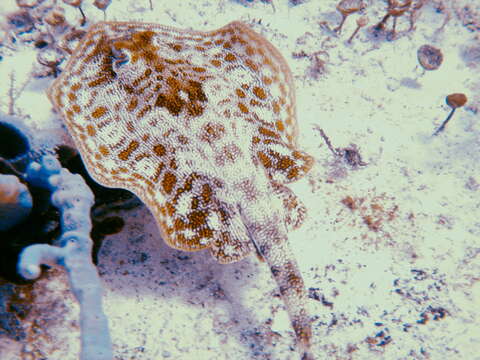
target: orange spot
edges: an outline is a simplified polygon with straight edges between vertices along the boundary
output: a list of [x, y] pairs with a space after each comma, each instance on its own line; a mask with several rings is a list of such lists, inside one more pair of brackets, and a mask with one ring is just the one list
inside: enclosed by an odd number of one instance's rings
[[178, 168], [175, 158], [173, 158], [170, 160], [169, 167], [175, 170]]
[[59, 91], [55, 96], [56, 104], [57, 102], [57, 107], [61, 107], [65, 106], [63, 104], [62, 97], [63, 93]]
[[177, 138], [180, 143], [184, 145], [185, 145], [189, 143], [189, 139], [185, 136], [181, 135], [180, 134]]
[[248, 58], [244, 60], [245, 64], [246, 65], [253, 71], [258, 71], [258, 65], [250, 59]]
[[267, 96], [264, 89], [257, 86], [254, 86], [252, 90], [255, 96], [257, 96], [259, 99], [264, 100], [268, 97]]
[[202, 225], [206, 225], [206, 219], [208, 215], [209, 214], [205, 211], [193, 211], [188, 214], [187, 218], [188, 218], [190, 227], [194, 229], [201, 227]]
[[287, 156], [284, 156], [280, 157], [278, 162], [277, 165], [277, 169], [284, 170], [294, 165], [294, 161], [290, 158]]
[[229, 62], [231, 62], [236, 61], [236, 56], [234, 54], [230, 53], [227, 53], [229, 54], [225, 55], [224, 59]]
[[119, 159], [124, 161], [128, 160], [129, 156], [139, 147], [139, 143], [136, 141], [131, 141], [127, 148], [122, 151], [118, 154], [118, 157]]
[[[202, 114], [204, 110], [204, 106], [201, 104], [208, 101], [207, 97], [203, 90], [201, 82], [190, 80], [183, 78], [178, 79], [174, 77], [168, 77], [166, 81], [168, 87], [165, 92], [159, 93], [155, 101], [155, 106], [165, 108], [172, 115], [177, 116], [185, 109], [190, 116], [198, 116]], [[186, 92], [189, 99], [185, 99], [180, 95], [180, 91]]]
[[255, 49], [252, 47], [248, 45], [245, 50], [246, 50], [246, 54], [250, 56], [254, 55], [255, 53]]
[[162, 186], [164, 190], [167, 194], [171, 193], [177, 181], [177, 180], [176, 176], [172, 173], [170, 172], [168, 172], [164, 174], [162, 182]]
[[158, 144], [153, 147], [153, 149], [154, 153], [159, 156], [164, 156], [166, 154], [166, 150], [165, 146], [161, 144]]
[[143, 117], [149, 112], [151, 111], [152, 106], [148, 104], [142, 108], [137, 114], [137, 119], [141, 119]]
[[274, 100], [272, 107], [274, 108], [272, 109], [275, 114], [279, 114], [280, 112], [280, 108], [279, 104], [275, 101]]
[[[173, 227], [176, 232], [184, 230], [186, 226], [184, 221], [182, 219], [178, 218], [177, 218], [174, 220]], [[185, 241], [183, 235], [181, 234], [177, 236], [178, 240], [179, 240], [182, 242], [184, 242]], [[181, 241], [180, 239], [181, 237]]]
[[195, 48], [197, 51], [204, 52], [206, 49], [204, 47], [200, 46], [195, 46]]
[[297, 167], [292, 167], [287, 175], [287, 178], [292, 179], [294, 179], [298, 177], [299, 171]]
[[91, 125], [87, 125], [86, 127], [87, 133], [90, 136], [95, 136], [96, 132], [95, 128]]
[[207, 41], [202, 44], [206, 46], [211, 46], [212, 45], [212, 41]]
[[75, 101], [77, 99], [76, 95], [72, 92], [71, 92], [67, 95], [69, 100], [71, 101]]
[[234, 43], [238, 42], [239, 43], [242, 45], [246, 45], [247, 42], [241, 37], [236, 35], [234, 35], [231, 37], [231, 41]]
[[271, 85], [273, 81], [272, 79], [266, 76], [262, 77], [262, 82], [263, 80], [264, 84], [269, 85]]
[[252, 143], [254, 144], [258, 144], [260, 142], [260, 138], [256, 136], [255, 135], [252, 139]]
[[243, 84], [241, 85], [242, 89], [247, 90], [249, 90], [249, 85], [247, 84]]
[[223, 48], [228, 49], [230, 49], [232, 46], [230, 42], [226, 41], [223, 45]]
[[81, 109], [79, 105], [75, 104], [73, 106], [72, 104], [72, 109], [76, 114], [77, 112], [77, 114], [81, 112]]
[[235, 90], [237, 95], [237, 96], [241, 98], [245, 98], [246, 96], [246, 95], [241, 89], [237, 89]]
[[285, 129], [283, 122], [281, 120], [277, 120], [275, 124], [276, 124], [276, 128], [280, 131], [284, 131]]
[[194, 197], [191, 202], [191, 208], [195, 210], [196, 209], [199, 207], [200, 203], [200, 201], [198, 197]]
[[215, 41], [215, 45], [221, 45], [222, 44], [224, 40], [223, 39], [219, 39]]
[[260, 151], [256, 153], [259, 159], [262, 163], [265, 168], [271, 168], [272, 166], [272, 162], [270, 158], [264, 153]]
[[247, 113], [249, 112], [248, 108], [245, 104], [241, 103], [238, 103], [238, 107], [242, 113], [248, 114]]
[[175, 214], [176, 210], [172, 203], [168, 202], [166, 202], [165, 205], [165, 207], [169, 216], [171, 216]]
[[138, 103], [138, 100], [135, 96], [130, 102], [127, 107], [127, 111], [131, 112], [137, 107]]
[[73, 84], [71, 87], [71, 90], [74, 92], [80, 89], [83, 86], [79, 83], [75, 83], [77, 84]]
[[70, 110], [66, 110], [66, 116], [68, 120], [73, 120], [73, 116], [74, 116], [73, 112]]
[[279, 137], [277, 133], [264, 127], [259, 127], [258, 132], [259, 130], [259, 133], [265, 136], [276, 138], [278, 138]]
[[110, 152], [106, 146], [104, 145], [99, 145], [98, 150], [99, 148], [100, 153], [105, 156], [107, 156], [111, 153]]
[[211, 203], [210, 202], [212, 198], [213, 192], [209, 184], [203, 184], [202, 187], [202, 191], [201, 195], [205, 204]]
[[101, 76], [92, 81], [87, 84], [88, 87], [96, 87], [100, 85], [101, 85], [106, 82], [110, 82], [111, 80], [112, 79], [106, 76]]
[[175, 44], [171, 43], [167, 45], [172, 48], [174, 51], [179, 52], [182, 50], [182, 46], [179, 44]]
[[164, 163], [160, 162], [157, 166], [156, 170], [152, 178], [152, 179], [155, 183], [158, 182], [160, 176], [165, 166]]
[[193, 67], [192, 70], [196, 72], [200, 72], [202, 73], [206, 71], [206, 68], [202, 67]]
[[106, 113], [108, 109], [106, 107], [102, 106], [98, 107], [91, 113], [91, 115], [94, 118], [99, 118], [106, 114]]
[[137, 161], [137, 162], [142, 160], [142, 159], [150, 157], [150, 155], [146, 153], [141, 153], [143, 154], [140, 154], [135, 157], [135, 161]]
[[210, 61], [211, 63], [212, 64], [216, 67], [220, 67], [221, 65], [221, 61], [217, 60], [218, 59], [214, 59]]

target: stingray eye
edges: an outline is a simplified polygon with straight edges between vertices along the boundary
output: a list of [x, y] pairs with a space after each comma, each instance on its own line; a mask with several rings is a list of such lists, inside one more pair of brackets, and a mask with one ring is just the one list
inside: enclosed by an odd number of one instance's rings
[[116, 72], [121, 69], [121, 67], [129, 63], [131, 58], [130, 54], [128, 50], [122, 47], [117, 43], [113, 43], [112, 48], [111, 46], [112, 54], [112, 62], [113, 70]]

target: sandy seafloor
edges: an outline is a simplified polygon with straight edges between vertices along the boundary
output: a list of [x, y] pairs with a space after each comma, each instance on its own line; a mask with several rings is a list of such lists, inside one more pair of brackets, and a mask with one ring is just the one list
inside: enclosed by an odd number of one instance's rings
[[[480, 30], [480, 4], [475, 0], [444, 3], [452, 18], [439, 32], [446, 15], [434, 9], [442, 2], [431, 1], [423, 7], [415, 24], [416, 29], [390, 41], [383, 37], [375, 38], [362, 28], [350, 45], [346, 41], [355, 28], [356, 14], [349, 17], [340, 35], [327, 30], [338, 25], [341, 16], [335, 9], [336, 1], [307, 0], [295, 7], [284, 0], [274, 0], [275, 12], [270, 4], [224, 0], [153, 1], [153, 12], [147, 0], [115, 0], [106, 11], [107, 20], [156, 22], [176, 27], [203, 30], [215, 29], [233, 20], [244, 20], [278, 47], [293, 71], [297, 92], [300, 147], [317, 159], [311, 174], [290, 186], [308, 207], [308, 217], [303, 226], [290, 234], [290, 242], [311, 295], [308, 305], [314, 318], [313, 352], [321, 359], [480, 359], [480, 166]], [[275, 284], [266, 265], [253, 256], [232, 265], [219, 265], [207, 252], [187, 253], [171, 249], [162, 241], [150, 212], [143, 207], [121, 214], [127, 223], [122, 232], [107, 238], [99, 255], [99, 271], [105, 286], [104, 308], [109, 318], [116, 359], [270, 359], [274, 360], [299, 359], [294, 347], [294, 335]], [[79, 347], [78, 307], [68, 288], [67, 278], [62, 268], [55, 268], [35, 284], [35, 316], [25, 319], [25, 327], [33, 329], [25, 339], [19, 342], [0, 336], [0, 360], [30, 359], [78, 359]], [[68, 142], [68, 135], [44, 93], [53, 78], [34, 79], [29, 75], [38, 50], [27, 44], [17, 44], [0, 60], [0, 111], [9, 111], [10, 72], [14, 72], [16, 88], [26, 85], [15, 103], [14, 112], [46, 142]], [[425, 43], [440, 48], [445, 58], [438, 70], [425, 72], [417, 61], [417, 49]], [[317, 129], [322, 128], [336, 149], [356, 146], [366, 166], [353, 167], [331, 153]], [[430, 136], [451, 111], [444, 99], [450, 93], [466, 93], [469, 102], [457, 111], [444, 132], [435, 137]], [[372, 26], [384, 16], [385, 1], [369, 1], [366, 11]], [[82, 4], [89, 24], [103, 19], [104, 14], [87, 0]], [[325, 67], [315, 72], [312, 58], [298, 56], [302, 51], [307, 55], [319, 51]], [[14, 0], [0, 0], [1, 15], [17, 10]], [[77, 10], [64, 5], [68, 19], [78, 23], [80, 16]], [[459, 17], [466, 5], [478, 27]], [[398, 18], [397, 28], [402, 32], [410, 26], [406, 18]], [[346, 198], [356, 205], [349, 207]]]

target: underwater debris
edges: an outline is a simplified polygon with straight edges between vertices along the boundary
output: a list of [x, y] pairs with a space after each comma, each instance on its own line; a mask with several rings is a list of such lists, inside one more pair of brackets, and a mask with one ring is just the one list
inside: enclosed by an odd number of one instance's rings
[[455, 7], [455, 11], [456, 15], [466, 29], [471, 32], [475, 32], [480, 30], [480, 8], [472, 2], [471, 4], [459, 5]]
[[53, 205], [58, 208], [61, 214], [61, 224], [62, 234], [55, 245], [41, 244], [36, 244], [26, 247], [21, 253], [18, 265], [18, 272], [26, 279], [35, 279], [41, 274], [41, 265], [48, 264], [55, 264], [62, 265], [67, 270], [72, 291], [80, 305], [80, 318], [82, 351], [79, 359], [86, 360], [111, 360], [113, 356], [112, 348], [107, 319], [103, 311], [101, 299], [102, 293], [102, 285], [97, 271], [91, 259], [91, 254], [93, 243], [89, 236], [92, 226], [90, 216], [90, 209], [94, 202], [94, 196], [80, 175], [75, 175], [64, 169], [54, 156], [48, 155], [41, 158], [40, 163], [32, 162], [28, 168], [26, 178], [36, 186], [48, 188], [52, 191], [51, 200]]
[[99, 9], [103, 11], [105, 11], [107, 7], [111, 4], [111, 0], [94, 0], [93, 5]]
[[452, 117], [456, 109], [460, 107], [464, 106], [467, 101], [467, 98], [465, 94], [461, 93], [453, 93], [455, 94], [451, 94], [446, 97], [446, 102], [448, 106], [452, 109], [446, 119], [441, 125], [434, 133], [433, 136], [435, 136], [442, 132]]
[[347, 41], [348, 44], [350, 44], [355, 36], [356, 36], [360, 29], [368, 24], [369, 20], [368, 16], [361, 16], [361, 17], [357, 19], [356, 24], [357, 22], [357, 27], [354, 31], [350, 37]]
[[16, 0], [17, 6], [22, 7], [29, 8], [33, 8], [37, 6], [38, 4], [42, 2], [42, 0]]
[[394, 40], [396, 37], [396, 30], [397, 18], [403, 16], [411, 8], [412, 4], [412, 0], [405, 0], [404, 2], [400, 2], [396, 0], [388, 0], [388, 5], [386, 14], [378, 24], [374, 26], [375, 31], [385, 31], [386, 23], [389, 18], [393, 16], [393, 23], [391, 31], [387, 35], [387, 40]]
[[85, 25], [86, 21], [86, 17], [81, 7], [82, 3], [82, 0], [63, 0], [64, 3], [73, 7], [74, 7], [78, 8], [81, 14], [82, 18], [80, 25], [83, 26]]
[[66, 24], [66, 21], [64, 13], [65, 12], [63, 8], [57, 7], [56, 8], [52, 8], [47, 14], [44, 19], [46, 23], [55, 28]]
[[[275, 8], [274, 1], [272, 0], [260, 0], [261, 2], [266, 4], [270, 3], [271, 4], [274, 11], [276, 10]], [[258, 1], [256, 0], [238, 0], [239, 2], [244, 4], [247, 5], [248, 3], [252, 3]], [[291, 5], [296, 5], [291, 1], [289, 2], [293, 4]]]
[[438, 69], [443, 61], [443, 55], [440, 49], [427, 44], [420, 47], [417, 52], [417, 57], [420, 64], [424, 69], [429, 71]]
[[52, 75], [55, 77], [57, 77], [60, 71], [58, 67], [63, 61], [65, 58], [64, 56], [54, 49], [50, 48], [38, 53], [37, 56], [37, 62], [47, 68], [43, 71], [43, 74], [37, 71], [36, 75], [40, 77]]
[[[27, 1], [17, 0], [18, 10], [4, 15], [5, 20], [0, 28], [0, 45], [14, 51], [20, 43], [34, 46], [38, 50], [37, 63], [32, 72], [32, 77], [56, 76], [60, 70], [60, 66], [65, 55], [71, 54], [77, 43], [76, 41], [84, 35], [85, 31], [79, 29], [78, 23], [65, 15], [65, 10], [70, 6], [77, 7], [82, 15], [81, 26], [85, 25], [87, 20], [81, 8], [82, 0], [51, 1]], [[96, 7], [108, 6], [111, 0], [96, 0]]]
[[336, 158], [343, 160], [346, 164], [350, 165], [353, 169], [357, 169], [358, 167], [367, 165], [369, 164], [363, 161], [357, 145], [353, 144], [348, 147], [342, 148], [334, 148], [329, 138], [325, 133], [320, 127], [316, 127], [322, 137], [327, 145], [329, 149]]
[[17, 35], [21, 33], [26, 33], [30, 31], [34, 28], [34, 20], [27, 10], [20, 10], [10, 14], [6, 16], [7, 24], [14, 34]]
[[93, 5], [99, 9], [103, 11], [104, 15], [104, 21], [106, 18], [106, 8], [111, 4], [111, 0], [94, 0]]
[[337, 4], [336, 8], [341, 14], [342, 18], [340, 23], [337, 27], [332, 30], [335, 32], [340, 33], [343, 26], [348, 16], [356, 12], [359, 12], [364, 10], [366, 6], [366, 4], [361, 0], [342, 0]]

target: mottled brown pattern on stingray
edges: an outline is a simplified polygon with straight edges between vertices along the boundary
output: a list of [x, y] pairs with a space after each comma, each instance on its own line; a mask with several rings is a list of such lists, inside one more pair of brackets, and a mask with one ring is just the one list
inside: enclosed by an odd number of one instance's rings
[[180, 30], [159, 25], [133, 22], [101, 22], [92, 26], [71, 57], [64, 71], [54, 82], [47, 94], [63, 119], [79, 150], [90, 174], [96, 181], [107, 186], [127, 189], [138, 195], [153, 213], [165, 242], [174, 248], [190, 251], [208, 249], [219, 262], [226, 263], [240, 260], [256, 249], [270, 266], [288, 309], [297, 337], [307, 353], [311, 330], [306, 306], [307, 298], [302, 278], [287, 242], [287, 228], [299, 227], [305, 216], [305, 208], [285, 184], [300, 179], [312, 167], [313, 159], [296, 147], [297, 128], [293, 79], [286, 62], [274, 46], [243, 23], [234, 22], [219, 29], [207, 32]]

